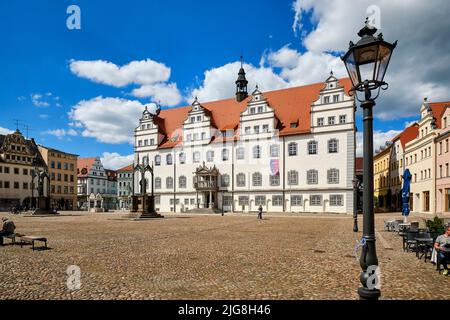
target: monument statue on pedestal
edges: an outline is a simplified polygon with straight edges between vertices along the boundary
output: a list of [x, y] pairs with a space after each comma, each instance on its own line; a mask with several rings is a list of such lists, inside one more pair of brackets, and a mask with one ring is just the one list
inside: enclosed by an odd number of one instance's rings
[[[132, 208], [131, 212], [138, 214], [140, 219], [164, 218], [163, 216], [157, 213], [155, 209], [154, 184], [154, 179], [153, 166], [147, 165], [140, 165], [139, 163], [134, 167], [133, 174], [133, 187], [136, 173], [140, 173], [140, 179], [139, 183], [140, 189], [140, 193], [136, 195], [133, 189], [132, 204]], [[150, 172], [152, 181], [151, 188], [151, 195], [147, 195], [147, 182], [145, 176], [146, 172]]]
[[[36, 167], [35, 171], [32, 176], [33, 182], [37, 177], [37, 191], [38, 193], [36, 201], [36, 207], [33, 214], [49, 214], [53, 213], [50, 207], [50, 191], [49, 193], [50, 185], [50, 180], [47, 172], [45, 169]], [[47, 195], [45, 195], [44, 188], [44, 183], [46, 178], [48, 187], [47, 190]], [[31, 192], [34, 192], [34, 187]], [[33, 197], [34, 199], [34, 194]]]

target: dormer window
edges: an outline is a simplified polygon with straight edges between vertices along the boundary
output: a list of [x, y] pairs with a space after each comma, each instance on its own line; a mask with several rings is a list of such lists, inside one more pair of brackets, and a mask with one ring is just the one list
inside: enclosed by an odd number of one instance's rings
[[290, 128], [297, 128], [298, 127], [298, 123], [296, 122], [294, 122], [290, 124]]

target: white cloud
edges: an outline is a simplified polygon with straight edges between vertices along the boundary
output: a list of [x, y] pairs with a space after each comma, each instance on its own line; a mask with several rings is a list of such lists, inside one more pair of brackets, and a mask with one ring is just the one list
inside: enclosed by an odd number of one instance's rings
[[34, 106], [41, 107], [49, 107], [50, 105], [47, 101], [43, 101], [43, 96], [42, 94], [34, 93], [36, 94], [31, 94], [31, 100]]
[[164, 84], [160, 83], [153, 85], [145, 85], [132, 91], [132, 95], [143, 98], [146, 97], [152, 97], [155, 101], [167, 106], [174, 106], [179, 104], [183, 99], [175, 83]]
[[182, 101], [182, 97], [175, 83], [168, 83], [171, 73], [171, 69], [162, 63], [148, 59], [140, 61], [133, 61], [123, 66], [119, 66], [111, 62], [102, 60], [90, 61], [81, 61], [71, 60], [70, 67], [71, 72], [80, 77], [88, 79], [94, 82], [117, 87], [125, 87], [131, 85], [136, 85], [140, 87], [133, 90], [132, 95], [142, 98], [151, 98], [168, 106], [174, 106], [178, 104]]
[[81, 135], [85, 137], [91, 137], [97, 139], [98, 142], [117, 144], [122, 143], [128, 143], [133, 144], [133, 136], [135, 127], [138, 125], [138, 120], [141, 116], [145, 106], [138, 101], [134, 101], [118, 98], [104, 98], [100, 96], [89, 100], [80, 101], [77, 105], [72, 108], [69, 114], [69, 118], [74, 122], [76, 127], [83, 126]]
[[4, 135], [12, 133], [13, 131], [6, 128], [0, 127], [0, 134]]
[[48, 130], [43, 133], [45, 134], [52, 135], [58, 138], [58, 139], [62, 139], [67, 136], [76, 136], [79, 134], [73, 129], [67, 129], [69, 130], [63, 129], [56, 129], [54, 130]]
[[132, 154], [127, 156], [123, 156], [117, 153], [114, 153], [104, 152], [102, 158], [101, 156], [101, 161], [104, 167], [108, 169], [116, 170], [132, 164], [134, 160], [134, 155]]
[[[374, 152], [378, 150], [379, 150], [380, 147], [385, 145], [387, 141], [391, 140], [396, 136], [402, 132], [399, 130], [391, 130], [385, 131], [375, 130], [374, 133], [373, 140]], [[356, 150], [357, 156], [362, 156], [363, 152], [363, 133], [361, 132], [357, 132], [356, 136], [357, 152]]]
[[[205, 72], [203, 82], [201, 86], [192, 90], [188, 99], [191, 102], [196, 95], [200, 101], [207, 101], [218, 100], [233, 97], [236, 89], [235, 82], [237, 78], [237, 74], [240, 68], [240, 62], [233, 62], [219, 67], [208, 70]], [[253, 90], [258, 83], [260, 89], [265, 91], [279, 89], [287, 87], [289, 84], [272, 70], [274, 69], [263, 66], [258, 67], [248, 64], [244, 64], [244, 67], [247, 74], [249, 92]]]
[[80, 61], [72, 60], [70, 64], [70, 70], [76, 75], [88, 79], [92, 81], [117, 87], [124, 87], [131, 84], [138, 84], [142, 85], [149, 84], [154, 84], [160, 82], [164, 82], [168, 80], [170, 76], [171, 70], [163, 64], [149, 59], [145, 60], [139, 61], [133, 61], [123, 66], [118, 66], [111, 62], [101, 60], [91, 61]]
[[426, 1], [417, 0], [403, 1], [379, 0], [370, 0], [352, 1], [351, 11], [347, 0], [296, 0], [293, 4], [295, 14], [293, 27], [296, 31], [301, 29], [305, 23], [302, 19], [302, 13], [310, 12], [316, 28], [302, 39], [307, 52], [316, 55], [328, 52], [345, 52], [348, 48], [349, 40], [356, 41], [360, 38], [355, 33], [362, 27], [365, 17], [369, 15], [366, 11], [369, 6], [375, 5], [380, 8], [380, 24], [385, 40], [392, 42], [399, 39], [385, 80], [390, 84], [389, 90], [381, 94], [377, 101], [375, 116], [384, 119], [392, 118], [393, 107], [397, 117], [409, 117], [417, 114], [424, 96], [429, 97], [430, 101], [449, 100], [448, 89], [450, 82], [450, 75], [445, 67], [450, 64], [450, 41], [447, 33], [441, 30], [450, 30], [450, 21], [448, 17], [450, 10], [450, 2], [443, 0], [436, 0], [431, 7]]

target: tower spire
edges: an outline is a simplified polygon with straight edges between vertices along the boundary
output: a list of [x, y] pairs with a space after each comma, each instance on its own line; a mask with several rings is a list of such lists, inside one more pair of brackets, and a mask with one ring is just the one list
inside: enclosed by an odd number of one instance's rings
[[240, 102], [246, 99], [248, 95], [247, 87], [248, 83], [248, 82], [246, 78], [246, 74], [243, 65], [243, 56], [241, 56], [241, 67], [238, 74], [238, 78], [236, 82], [236, 99], [239, 103]]

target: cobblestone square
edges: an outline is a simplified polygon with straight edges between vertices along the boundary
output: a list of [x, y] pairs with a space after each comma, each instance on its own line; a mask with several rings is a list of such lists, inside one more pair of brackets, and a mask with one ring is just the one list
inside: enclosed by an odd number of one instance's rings
[[[49, 250], [32, 250], [30, 246], [10, 245], [10, 240], [5, 240], [6, 246], [0, 247], [0, 299], [357, 299], [359, 264], [354, 255], [355, 244], [362, 234], [352, 232], [352, 217], [345, 215], [266, 215], [264, 221], [258, 221], [255, 216], [243, 215], [166, 215], [165, 219], [146, 221], [123, 220], [121, 213], [109, 214], [74, 213], [70, 215], [47, 217], [11, 216], [21, 234], [46, 236], [49, 241]], [[383, 299], [450, 299], [450, 279], [438, 274], [432, 264], [417, 259], [413, 253], [404, 253], [401, 248], [401, 240], [397, 235], [383, 231], [383, 220], [394, 215], [377, 215], [378, 240], [377, 247], [381, 270]], [[66, 270], [72, 264], [81, 268], [81, 290], [69, 291], [66, 284], [68, 276]]]

